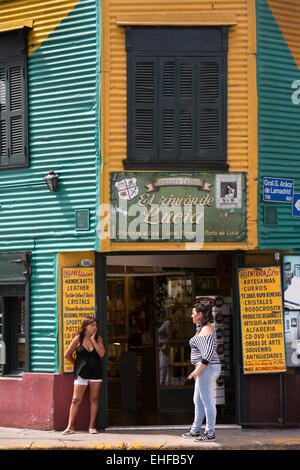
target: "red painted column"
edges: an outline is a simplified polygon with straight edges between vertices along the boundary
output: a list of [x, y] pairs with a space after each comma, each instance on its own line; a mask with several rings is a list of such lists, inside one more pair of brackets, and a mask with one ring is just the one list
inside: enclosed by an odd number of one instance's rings
[[[73, 374], [26, 373], [20, 378], [10, 378], [6, 377], [0, 378], [0, 426], [30, 429], [49, 430], [63, 430], [67, 425], [69, 412], [73, 391]], [[88, 430], [89, 420], [89, 391], [87, 390], [76, 421], [76, 429], [81, 430]]]

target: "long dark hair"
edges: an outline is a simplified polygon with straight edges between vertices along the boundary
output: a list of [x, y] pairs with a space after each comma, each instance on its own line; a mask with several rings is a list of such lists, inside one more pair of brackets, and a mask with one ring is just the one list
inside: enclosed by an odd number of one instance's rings
[[200, 302], [195, 304], [193, 308], [194, 308], [199, 315], [200, 311], [202, 313], [202, 317], [200, 320], [199, 329], [201, 329], [207, 324], [212, 322], [213, 320], [212, 308], [210, 304], [208, 303]]
[[[96, 322], [98, 328], [98, 322], [96, 318], [94, 317], [88, 317], [84, 319], [79, 331], [78, 330], [79, 340], [79, 341], [81, 345], [84, 339], [86, 326], [87, 326], [95, 322]], [[98, 335], [96, 331], [95, 339], [97, 342]]]

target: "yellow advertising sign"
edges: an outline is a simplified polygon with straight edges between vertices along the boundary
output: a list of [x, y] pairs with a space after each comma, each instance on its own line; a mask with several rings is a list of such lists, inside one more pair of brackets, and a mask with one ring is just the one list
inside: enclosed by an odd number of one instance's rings
[[283, 313], [280, 266], [272, 266], [270, 267], [246, 268], [239, 268], [239, 286], [240, 306], [243, 362], [244, 374], [273, 373], [286, 371]]
[[73, 367], [71, 363], [64, 358], [64, 355], [69, 346], [69, 345], [78, 332], [83, 321], [86, 317], [95, 316], [95, 267], [64, 267], [62, 270], [62, 333], [63, 355], [63, 372], [73, 372]]

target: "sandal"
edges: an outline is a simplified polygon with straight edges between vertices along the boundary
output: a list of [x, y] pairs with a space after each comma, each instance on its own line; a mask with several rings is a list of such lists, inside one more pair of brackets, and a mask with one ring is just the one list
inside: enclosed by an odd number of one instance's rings
[[63, 435], [74, 434], [75, 434], [75, 431], [71, 429], [67, 429], [69, 428], [65, 429], [62, 433]]
[[92, 430], [90, 427], [89, 432], [91, 434], [98, 434], [98, 431], [97, 430], [93, 428]]

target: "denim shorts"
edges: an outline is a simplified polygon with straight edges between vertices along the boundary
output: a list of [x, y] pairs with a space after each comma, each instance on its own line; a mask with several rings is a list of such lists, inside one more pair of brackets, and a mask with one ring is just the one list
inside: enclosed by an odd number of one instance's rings
[[79, 376], [74, 380], [74, 384], [79, 385], [88, 385], [90, 381], [91, 382], [102, 382], [102, 379], [83, 379], [83, 378]]

